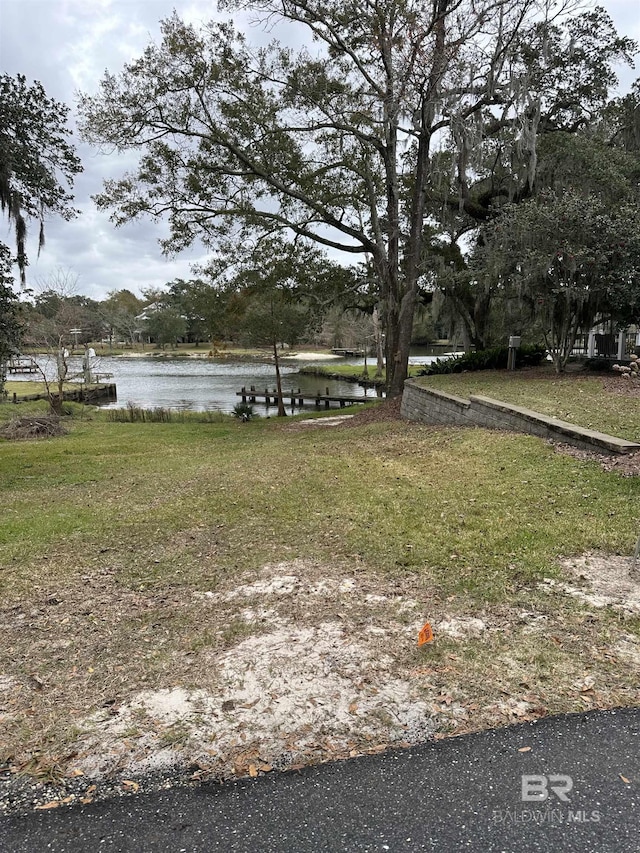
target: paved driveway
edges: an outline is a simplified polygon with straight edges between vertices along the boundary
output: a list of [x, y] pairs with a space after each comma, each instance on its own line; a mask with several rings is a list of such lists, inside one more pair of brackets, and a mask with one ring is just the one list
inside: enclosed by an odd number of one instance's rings
[[410, 749], [220, 785], [178, 788], [96, 803], [78, 808], [6, 818], [0, 825], [0, 852], [7, 853], [50, 851], [168, 851], [279, 853], [386, 851], [476, 851], [579, 853], [640, 853], [640, 708], [562, 716], [438, 742]]

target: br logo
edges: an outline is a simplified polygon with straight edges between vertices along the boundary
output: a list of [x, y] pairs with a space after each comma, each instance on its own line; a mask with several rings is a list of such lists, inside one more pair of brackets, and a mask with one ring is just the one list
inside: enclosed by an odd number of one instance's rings
[[522, 801], [526, 801], [545, 802], [549, 797], [549, 791], [552, 791], [559, 800], [563, 802], [569, 802], [568, 793], [573, 789], [573, 781], [571, 777], [567, 775], [556, 774], [554, 775], [522, 775]]

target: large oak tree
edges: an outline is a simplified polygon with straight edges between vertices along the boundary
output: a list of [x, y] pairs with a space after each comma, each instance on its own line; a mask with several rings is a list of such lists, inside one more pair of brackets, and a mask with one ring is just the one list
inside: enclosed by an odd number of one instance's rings
[[[473, 219], [488, 217], [492, 199], [526, 189], [535, 175], [538, 126], [581, 121], [590, 104], [598, 98], [611, 61], [630, 50], [630, 42], [618, 38], [603, 11], [580, 17], [581, 28], [562, 6], [530, 0], [281, 0], [230, 1], [219, 4], [226, 9], [249, 9], [274, 27], [282, 20], [291, 24], [305, 46], [295, 51], [274, 41], [265, 47], [253, 48], [231, 23], [210, 23], [198, 30], [175, 16], [162, 23], [162, 39], [117, 75], [106, 73], [98, 94], [80, 99], [84, 138], [117, 151], [140, 149], [138, 168], [118, 180], [107, 181], [97, 205], [111, 210], [117, 224], [145, 214], [169, 219], [170, 233], [163, 248], [178, 251], [198, 239], [212, 247], [231, 237], [240, 243], [255, 232], [287, 231], [293, 236], [367, 260], [374, 270], [384, 329], [389, 394], [400, 394], [406, 376], [415, 305], [428, 243], [425, 222], [454, 207]], [[442, 162], [450, 164], [455, 174], [455, 198], [440, 199]], [[493, 180], [492, 164], [515, 163], [515, 182]], [[470, 185], [479, 174], [486, 178], [483, 198], [474, 197]], [[600, 71], [583, 80], [586, 65]], [[558, 66], [558, 51], [565, 52], [564, 69]], [[576, 49], [576, 26], [583, 43]]]

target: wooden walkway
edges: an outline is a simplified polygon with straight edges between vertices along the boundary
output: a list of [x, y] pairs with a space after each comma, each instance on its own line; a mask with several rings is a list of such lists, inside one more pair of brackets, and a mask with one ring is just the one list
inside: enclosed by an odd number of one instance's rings
[[[323, 394], [320, 390], [315, 394], [303, 394], [300, 389], [287, 392], [282, 391], [282, 401], [289, 402], [292, 407], [296, 406], [301, 407], [306, 403], [313, 404], [319, 409], [324, 403], [324, 408], [329, 409], [331, 403], [338, 403], [341, 409], [348, 405], [366, 403], [376, 399], [376, 396], [357, 395], [343, 395], [331, 394], [328, 387]], [[241, 398], [242, 403], [251, 403], [264, 402], [266, 406], [277, 405], [278, 399], [277, 388], [270, 391], [266, 387], [263, 391], [257, 390], [253, 385], [248, 390], [245, 386], [235, 394]], [[378, 391], [377, 396], [382, 396]]]
[[341, 348], [332, 348], [332, 354], [337, 355], [344, 357], [363, 357], [365, 353], [363, 349]]
[[27, 373], [31, 374], [38, 372], [38, 368], [31, 359], [13, 358], [15, 359], [10, 359], [6, 365], [6, 370], [8, 374]]

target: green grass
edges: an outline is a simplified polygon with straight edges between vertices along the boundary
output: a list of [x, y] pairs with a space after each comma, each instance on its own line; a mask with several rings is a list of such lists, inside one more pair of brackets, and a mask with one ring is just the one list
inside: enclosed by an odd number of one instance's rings
[[[0, 441], [0, 604], [5, 640], [0, 649], [0, 671], [21, 683], [7, 703], [0, 762], [43, 781], [58, 780], [70, 772], [94, 713], [146, 691], [181, 687], [219, 692], [217, 656], [252, 636], [270, 632], [281, 623], [307, 625], [340, 620], [346, 636], [367, 643], [367, 626], [385, 629], [398, 622], [477, 615], [495, 627], [477, 641], [459, 642], [440, 635], [435, 644], [418, 650], [414, 639], [391, 632], [388, 648], [400, 676], [411, 670], [415, 689], [433, 704], [448, 692], [470, 707], [468, 722], [446, 717], [438, 724], [442, 733], [514, 722], [499, 709], [506, 697], [527, 698], [544, 713], [584, 711], [583, 695], [574, 685], [593, 671], [602, 687], [590, 708], [638, 704], [635, 671], [616, 651], [616, 644], [639, 626], [610, 609], [591, 616], [580, 601], [538, 590], [536, 580], [560, 573], [556, 559], [593, 550], [631, 554], [636, 540], [640, 481], [603, 471], [598, 463], [555, 453], [552, 447], [534, 437], [473, 429], [435, 428], [388, 420], [331, 429], [296, 428], [296, 419], [210, 422], [121, 423], [77, 406], [66, 435], [41, 441]], [[361, 594], [380, 591], [386, 597], [377, 607], [350, 597], [224, 598], [224, 592], [250, 580], [268, 564], [273, 574], [296, 573], [304, 580], [356, 578]], [[159, 746], [188, 750], [190, 723], [180, 720], [159, 733]], [[157, 727], [142, 711], [120, 737], [135, 738]], [[545, 619], [545, 633], [527, 633], [519, 614], [533, 610]], [[17, 409], [24, 414], [28, 407], [2, 404], [0, 421]], [[380, 676], [366, 656], [358, 665], [374, 679]], [[400, 612], [393, 601], [414, 599], [415, 606]], [[202, 592], [223, 593], [214, 602]]]
[[597, 430], [631, 440], [640, 441], [640, 394], [633, 396], [612, 392], [606, 388], [606, 382], [625, 383], [621, 378], [614, 379], [610, 374], [606, 380], [597, 375], [571, 373], [563, 376], [557, 376], [550, 367], [544, 371], [537, 370], [529, 375], [527, 370], [513, 372], [501, 371], [484, 371], [426, 377], [418, 379], [426, 385], [462, 397], [472, 394], [479, 394], [530, 408], [541, 413], [559, 418], [581, 426]]
[[[309, 372], [313, 371], [313, 375], [338, 375], [347, 379], [355, 381], [360, 380], [364, 374], [364, 365], [342, 364], [337, 364], [330, 362], [325, 364], [313, 364], [312, 366], [304, 368], [301, 372]], [[372, 380], [375, 378], [376, 368], [376, 363], [375, 359], [368, 359], [367, 370], [367, 377]], [[413, 365], [409, 365], [408, 375], [411, 377], [417, 376], [419, 371], [423, 369], [422, 365]]]
[[210, 589], [222, 578], [277, 560], [303, 556], [325, 561], [350, 561], [384, 573], [427, 572], [444, 594], [466, 590], [482, 599], [497, 599], [513, 586], [552, 571], [555, 557], [594, 548], [631, 553], [638, 532], [634, 513], [628, 508], [638, 504], [639, 482], [601, 471], [598, 465], [562, 456], [534, 437], [469, 430], [433, 430], [398, 422], [376, 423], [346, 430], [283, 430], [277, 422], [255, 421], [245, 425], [231, 420], [219, 423], [133, 424], [75, 421], [69, 434], [52, 440], [0, 443], [0, 596], [13, 598], [109, 564], [126, 587], [181, 586]]
[[[46, 393], [46, 386], [44, 382], [35, 380], [26, 380], [22, 381], [10, 380], [4, 382], [4, 389], [10, 398], [15, 392], [19, 397], [21, 396]], [[64, 383], [63, 390], [77, 390], [78, 386], [76, 383]], [[57, 392], [57, 385], [51, 385], [52, 390]]]

